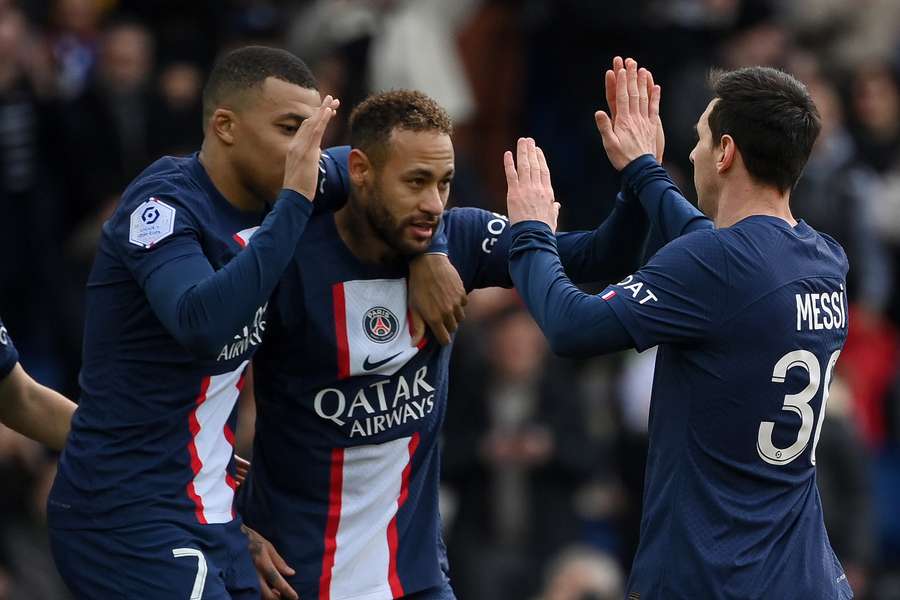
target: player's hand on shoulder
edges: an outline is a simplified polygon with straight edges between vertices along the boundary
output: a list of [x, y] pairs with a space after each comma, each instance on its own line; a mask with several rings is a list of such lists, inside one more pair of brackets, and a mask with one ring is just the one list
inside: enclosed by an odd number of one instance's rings
[[248, 538], [249, 550], [258, 575], [262, 600], [299, 600], [299, 596], [283, 577], [294, 575], [295, 571], [287, 565], [271, 543], [254, 530], [243, 524], [241, 528]]
[[508, 216], [511, 224], [531, 220], [545, 222], [555, 233], [560, 205], [555, 200], [549, 169], [543, 151], [537, 146], [532, 138], [518, 138], [516, 156], [509, 151], [504, 153], [504, 166], [508, 188], [507, 197]]
[[613, 60], [613, 68], [605, 73], [606, 98], [609, 112], [599, 111], [595, 112], [595, 120], [607, 154], [615, 169], [621, 170], [633, 160], [645, 154], [653, 154], [658, 162], [662, 162], [665, 140], [659, 110], [661, 87], [655, 84], [651, 72], [638, 66], [637, 62], [630, 58], [623, 61], [619, 56]]
[[322, 139], [327, 126], [339, 106], [339, 101], [327, 95], [320, 106], [311, 117], [305, 119], [297, 131], [290, 145], [285, 161], [285, 173], [283, 187], [298, 192], [311, 201], [314, 199], [317, 188]]
[[412, 340], [413, 345], [418, 345], [425, 333], [425, 324], [430, 329], [439, 343], [444, 346], [451, 341], [451, 337], [465, 317], [464, 307], [467, 303], [467, 294], [459, 274], [447, 256], [442, 254], [425, 254], [416, 257], [410, 261], [409, 284], [409, 306], [413, 323]]

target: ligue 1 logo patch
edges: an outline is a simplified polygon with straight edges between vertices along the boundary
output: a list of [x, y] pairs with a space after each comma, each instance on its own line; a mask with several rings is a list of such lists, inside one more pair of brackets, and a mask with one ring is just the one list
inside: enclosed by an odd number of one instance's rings
[[160, 241], [173, 233], [176, 209], [154, 197], [150, 197], [147, 201], [141, 204], [132, 212], [130, 219], [129, 242], [135, 245], [145, 248], [150, 248]]
[[395, 339], [399, 331], [399, 322], [397, 318], [389, 309], [382, 307], [374, 307], [366, 312], [363, 319], [363, 328], [368, 338], [374, 342], [379, 343], [387, 343]]

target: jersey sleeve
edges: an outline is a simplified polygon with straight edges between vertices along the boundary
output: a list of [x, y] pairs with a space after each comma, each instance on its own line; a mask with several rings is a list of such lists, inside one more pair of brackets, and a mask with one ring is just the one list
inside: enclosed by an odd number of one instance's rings
[[476, 208], [464, 207], [447, 210], [442, 220], [449, 250], [449, 258], [459, 273], [467, 291], [485, 287], [512, 287], [512, 281], [509, 276], [508, 259], [509, 237], [509, 222], [506, 216]]
[[[599, 227], [591, 231], [557, 233], [558, 251], [562, 266], [569, 277], [577, 283], [615, 280], [634, 270], [639, 266], [647, 235], [647, 219], [640, 205], [620, 194], [610, 214]], [[512, 239], [507, 216], [474, 208], [458, 208], [445, 212], [446, 230], [451, 259], [468, 289], [488, 287], [511, 287], [509, 256]]]
[[6, 328], [0, 320], [0, 379], [4, 379], [13, 369], [18, 362], [18, 354]]
[[629, 163], [622, 172], [623, 187], [629, 194], [637, 197], [650, 221], [650, 233], [647, 251], [647, 256], [652, 256], [660, 248], [678, 237], [694, 231], [714, 229], [713, 223], [686, 199], [665, 170], [651, 155], [644, 155]]
[[598, 227], [591, 231], [561, 232], [556, 234], [559, 255], [566, 274], [576, 283], [601, 282], [616, 281], [637, 269], [641, 265], [648, 232], [648, 220], [639, 202], [629, 196], [625, 191], [617, 195], [612, 211]]
[[200, 202], [188, 203], [173, 193], [126, 205], [111, 221], [111, 234], [123, 261], [143, 290], [154, 312], [172, 336], [196, 354], [202, 356], [213, 354], [239, 330], [268, 299], [289, 262], [312, 211], [312, 203], [292, 190], [282, 190], [279, 199], [245, 248], [221, 269], [215, 270], [203, 252], [201, 216], [191, 209]]
[[534, 220], [516, 223], [511, 229], [512, 241], [509, 257], [509, 268], [517, 290], [546, 338], [553, 352], [559, 355], [575, 357], [587, 357], [633, 347], [634, 343], [608, 304], [599, 297], [587, 294], [575, 286], [564, 272], [557, 246], [558, 241], [546, 224]]
[[715, 230], [701, 230], [678, 238], [664, 247], [642, 268], [622, 281], [605, 289], [599, 297], [607, 301], [633, 339], [637, 349], [641, 351], [662, 343], [677, 344], [694, 343], [708, 338], [716, 331], [728, 304], [728, 265], [724, 248]]
[[351, 148], [350, 146], [337, 146], [326, 149], [322, 152], [319, 164], [319, 172], [317, 193], [314, 199], [314, 213], [318, 214], [335, 211], [343, 207], [347, 200], [350, 190], [348, 167], [348, 158]]

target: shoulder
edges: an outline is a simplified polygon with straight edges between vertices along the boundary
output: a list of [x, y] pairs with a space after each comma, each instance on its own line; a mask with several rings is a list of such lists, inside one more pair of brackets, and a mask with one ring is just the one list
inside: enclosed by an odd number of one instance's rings
[[459, 232], [468, 231], [476, 231], [489, 226], [496, 236], [509, 226], [509, 219], [504, 215], [473, 207], [459, 207], [446, 210], [442, 216], [449, 236], [454, 229]]
[[833, 238], [829, 235], [818, 231], [814, 231], [817, 237], [817, 248], [821, 254], [835, 264], [842, 272], [845, 277], [849, 269], [849, 262], [845, 251], [841, 245]]
[[151, 165], [126, 188], [108, 224], [115, 236], [139, 246], [149, 247], [180, 230], [201, 230], [203, 224], [211, 218], [211, 206], [206, 194], [198, 183], [192, 178], [186, 163], [189, 159], [164, 157]]
[[460, 207], [445, 211], [443, 218], [446, 236], [451, 253], [468, 253], [477, 248], [489, 255], [493, 247], [499, 240], [501, 235], [509, 229], [509, 219], [504, 215], [473, 207]]
[[711, 260], [724, 262], [726, 254], [725, 250], [728, 240], [723, 237], [721, 230], [713, 229], [703, 229], [694, 231], [676, 238], [663, 247], [650, 259], [649, 265], [661, 259], [666, 261], [699, 259], [705, 262]]
[[188, 168], [189, 158], [179, 158], [166, 156], [156, 161], [146, 169], [125, 189], [119, 204], [119, 209], [126, 211], [133, 209], [152, 196], [168, 199], [195, 211], [208, 203], [198, 201], [201, 197], [205, 199], [206, 194], [201, 187], [193, 178]]

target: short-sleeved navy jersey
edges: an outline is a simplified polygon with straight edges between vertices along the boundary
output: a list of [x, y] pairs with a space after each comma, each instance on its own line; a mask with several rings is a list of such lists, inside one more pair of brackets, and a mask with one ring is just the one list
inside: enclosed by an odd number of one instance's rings
[[[354, 256], [338, 236], [334, 215], [322, 215], [312, 218], [297, 248], [296, 258], [283, 277], [272, 300], [265, 343], [253, 362], [258, 415], [252, 470], [238, 495], [243, 520], [271, 541], [297, 574], [288, 579], [301, 598], [370, 600], [394, 598], [444, 584], [446, 564], [438, 511], [439, 433], [446, 409], [449, 348], [431, 341], [412, 347], [407, 312], [407, 265], [368, 265]], [[506, 218], [478, 209], [462, 208], [448, 210], [443, 217], [451, 259], [467, 289], [511, 284], [508, 268], [509, 228]], [[590, 273], [590, 257], [614, 247], [622, 264], [633, 264], [643, 244], [647, 227], [636, 201], [619, 215], [626, 218], [596, 232], [559, 234], [562, 261], [576, 281], [593, 280], [629, 271], [612, 259]]]
[[5, 378], [14, 368], [18, 361], [18, 354], [6, 328], [0, 320], [0, 379]]
[[768, 598], [839, 599], [852, 597], [843, 570], [833, 553], [825, 529], [815, 475], [815, 447], [819, 439], [832, 372], [847, 336], [846, 257], [840, 245], [801, 222], [794, 227], [775, 217], [751, 216], [730, 227], [697, 231], [670, 242], [643, 269], [602, 293], [640, 350], [659, 345], [650, 415], [650, 446], [646, 474], [640, 543], [628, 585], [629, 597], [643, 600]]
[[[186, 158], [164, 157], [149, 167], [128, 187], [112, 217], [105, 223], [86, 291], [86, 322], [80, 382], [82, 393], [48, 504], [49, 521], [55, 528], [109, 528], [153, 520], [193, 523], [223, 523], [233, 520], [235, 404], [243, 385], [245, 369], [261, 341], [266, 324], [267, 303], [265, 297], [236, 331], [225, 331], [227, 341], [208, 356], [201, 356], [179, 342], [161, 321], [146, 293], [147, 279], [164, 266], [168, 268], [200, 250], [214, 271], [219, 271], [243, 251], [263, 220], [264, 214], [237, 210], [217, 191], [196, 154]], [[331, 177], [341, 199], [346, 193], [334, 160], [326, 153], [322, 159], [323, 183]]]

